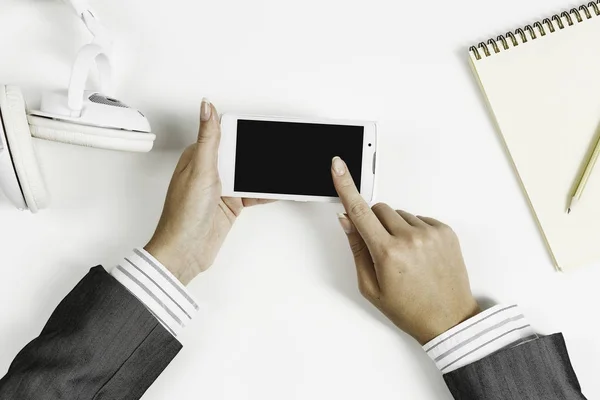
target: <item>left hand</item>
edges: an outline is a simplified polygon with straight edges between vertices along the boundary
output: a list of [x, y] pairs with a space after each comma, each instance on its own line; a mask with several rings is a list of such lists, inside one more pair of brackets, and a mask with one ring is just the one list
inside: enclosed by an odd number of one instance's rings
[[218, 113], [216, 108], [204, 98], [201, 107], [201, 122], [197, 142], [187, 148], [183, 153], [177, 165], [169, 187], [162, 215], [154, 235], [145, 249], [156, 258], [185, 285], [200, 273], [208, 269], [212, 264], [233, 224], [244, 208], [258, 204], [271, 202], [267, 200], [221, 197], [221, 183], [218, 172], [218, 152], [221, 133]]

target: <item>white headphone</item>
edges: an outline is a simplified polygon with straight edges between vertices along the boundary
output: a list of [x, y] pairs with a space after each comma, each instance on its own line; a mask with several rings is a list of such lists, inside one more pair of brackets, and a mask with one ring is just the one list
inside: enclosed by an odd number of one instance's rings
[[[28, 110], [19, 87], [0, 85], [0, 188], [14, 205], [21, 210], [29, 209], [33, 214], [48, 205], [49, 196], [34, 151], [32, 137], [71, 144], [104, 149], [139, 152], [149, 152], [152, 148], [155, 137], [145, 116], [139, 111], [128, 106], [112, 97], [111, 65], [110, 58], [112, 41], [84, 0], [67, 0], [95, 38], [80, 50], [72, 68], [69, 90], [43, 92], [40, 110]], [[89, 71], [96, 64], [100, 79], [100, 91], [87, 91], [85, 86]]]

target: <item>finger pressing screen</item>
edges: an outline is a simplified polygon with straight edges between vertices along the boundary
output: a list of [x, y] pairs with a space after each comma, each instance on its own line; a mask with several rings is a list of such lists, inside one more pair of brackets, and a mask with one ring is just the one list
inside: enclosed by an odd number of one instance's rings
[[346, 163], [339, 157], [334, 157], [332, 161], [332, 166], [331, 171], [335, 188], [343, 204], [347, 214], [369, 247], [379, 246], [381, 240], [389, 236], [389, 234], [380, 222], [359, 192], [347, 167]]

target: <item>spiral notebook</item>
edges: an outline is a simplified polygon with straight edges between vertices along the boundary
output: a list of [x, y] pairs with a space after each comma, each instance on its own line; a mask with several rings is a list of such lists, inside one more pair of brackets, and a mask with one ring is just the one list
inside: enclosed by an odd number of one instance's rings
[[558, 269], [566, 269], [600, 260], [600, 164], [593, 172], [579, 206], [573, 213], [567, 214], [566, 210], [579, 176], [585, 167], [600, 132], [600, 0], [540, 21], [470, 48], [469, 52], [472, 65], [488, 103], [491, 113], [504, 140], [529, 201]]

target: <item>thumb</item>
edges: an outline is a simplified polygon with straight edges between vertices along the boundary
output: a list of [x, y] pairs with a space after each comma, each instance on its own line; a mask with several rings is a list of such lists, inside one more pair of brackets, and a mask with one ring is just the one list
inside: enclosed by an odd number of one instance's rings
[[218, 113], [215, 107], [205, 98], [201, 102], [200, 119], [201, 121], [198, 135], [196, 156], [200, 162], [208, 166], [212, 166], [217, 167], [218, 153], [221, 135], [220, 123]]
[[377, 301], [380, 296], [380, 288], [375, 269], [374, 262], [364, 240], [350, 219], [343, 212], [338, 215], [339, 222], [347, 236], [350, 247], [352, 251], [356, 267], [359, 290], [363, 296], [372, 302]]

